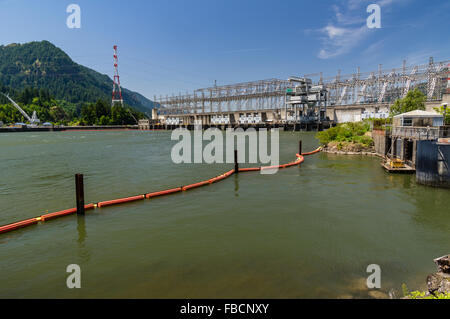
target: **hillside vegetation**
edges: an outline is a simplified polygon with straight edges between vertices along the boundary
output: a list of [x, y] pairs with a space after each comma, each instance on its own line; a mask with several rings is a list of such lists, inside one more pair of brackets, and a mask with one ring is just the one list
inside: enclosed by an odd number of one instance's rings
[[[138, 119], [145, 118], [144, 114], [127, 106], [111, 106], [110, 101], [98, 100], [95, 102], [83, 104], [79, 109], [75, 105], [63, 100], [57, 100], [45, 89], [38, 90], [30, 88], [27, 88], [20, 92], [13, 91], [15, 100], [30, 117], [35, 110], [41, 122], [50, 122], [54, 124], [73, 125], [115, 125], [136, 124], [134, 118]], [[20, 122], [26, 122], [26, 120], [20, 112], [2, 95], [0, 98], [0, 122], [7, 124], [12, 124]]]
[[[2, 92], [14, 90], [21, 91], [28, 87], [39, 90], [44, 88], [57, 100], [61, 100], [74, 105], [80, 109], [83, 104], [95, 102], [100, 99], [107, 100], [111, 98], [113, 82], [108, 76], [100, 73], [76, 63], [63, 51], [48, 41], [41, 41], [22, 44], [12, 44], [0, 47], [0, 83], [3, 88]], [[126, 104], [142, 112], [149, 112], [153, 106], [153, 102], [138, 93], [122, 88], [122, 94]]]

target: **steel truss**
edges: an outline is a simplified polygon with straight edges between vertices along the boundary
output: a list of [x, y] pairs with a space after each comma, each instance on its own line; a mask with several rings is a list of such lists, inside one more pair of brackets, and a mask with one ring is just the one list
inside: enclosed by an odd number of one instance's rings
[[[322, 73], [303, 76], [312, 79], [314, 85], [324, 85], [327, 91], [328, 107], [345, 106], [345, 105], [393, 103], [396, 99], [404, 97], [412, 88], [417, 88], [426, 94], [428, 101], [441, 100], [447, 84], [447, 74], [450, 68], [450, 61], [435, 62], [431, 57], [428, 64], [407, 66], [405, 60], [402, 67], [388, 70], [383, 70], [380, 64], [378, 71], [361, 73], [359, 66], [355, 74], [341, 75], [339, 70], [336, 76], [323, 78]], [[287, 80], [273, 79], [264, 80], [198, 89], [191, 93], [168, 96], [153, 99], [159, 104], [158, 112], [163, 115], [179, 115], [253, 111], [274, 110], [285, 108], [286, 96], [286, 90], [295, 88], [295, 84]]]

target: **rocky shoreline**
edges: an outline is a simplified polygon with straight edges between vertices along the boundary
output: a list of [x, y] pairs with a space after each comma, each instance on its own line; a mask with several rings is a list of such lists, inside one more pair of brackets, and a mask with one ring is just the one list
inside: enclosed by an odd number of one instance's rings
[[402, 299], [450, 299], [450, 255], [446, 255], [433, 260], [437, 266], [438, 269], [436, 273], [428, 275], [426, 281], [427, 287], [427, 291], [420, 291], [408, 292]]
[[361, 151], [357, 152], [353, 151], [343, 151], [333, 150], [327, 149], [326, 147], [322, 149], [322, 152], [333, 154], [344, 155], [361, 155], [374, 156], [383, 157], [374, 151]]
[[339, 142], [333, 141], [328, 143], [323, 147], [322, 151], [327, 153], [343, 155], [359, 155], [376, 156], [380, 156], [375, 152], [375, 148], [372, 146], [365, 145], [361, 143], [351, 142]]
[[427, 281], [428, 293], [433, 295], [437, 293], [450, 293], [450, 255], [446, 255], [435, 259], [434, 260], [438, 268], [438, 272], [431, 274], [427, 277]]

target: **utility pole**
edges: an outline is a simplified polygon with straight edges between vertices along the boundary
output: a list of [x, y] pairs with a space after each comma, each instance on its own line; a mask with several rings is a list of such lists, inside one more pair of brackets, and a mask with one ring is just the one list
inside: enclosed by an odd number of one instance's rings
[[77, 174], [75, 175], [76, 193], [76, 198], [77, 214], [80, 215], [84, 215], [85, 213], [84, 200], [84, 187], [83, 174]]

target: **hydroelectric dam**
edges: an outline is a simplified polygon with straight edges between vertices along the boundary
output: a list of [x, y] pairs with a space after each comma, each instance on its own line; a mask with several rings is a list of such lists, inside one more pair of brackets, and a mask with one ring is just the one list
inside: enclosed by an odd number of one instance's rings
[[427, 97], [426, 107], [429, 111], [445, 102], [450, 102], [450, 60], [436, 62], [431, 57], [427, 64], [407, 66], [405, 60], [400, 68], [384, 69], [380, 64], [377, 71], [361, 73], [359, 66], [354, 74], [342, 74], [339, 70], [336, 76], [324, 77], [322, 73], [308, 74], [300, 77], [292, 76], [286, 80], [271, 79], [197, 89], [191, 93], [153, 97], [158, 106], [153, 112], [153, 122], [141, 123], [142, 128], [154, 128], [153, 123], [158, 123], [168, 129], [179, 127], [191, 128], [195, 125], [201, 125], [205, 127], [283, 127], [289, 129], [314, 130], [322, 130], [338, 123], [360, 121], [367, 118], [388, 118], [389, 109], [396, 99], [405, 97], [409, 91], [416, 88], [422, 91]]

